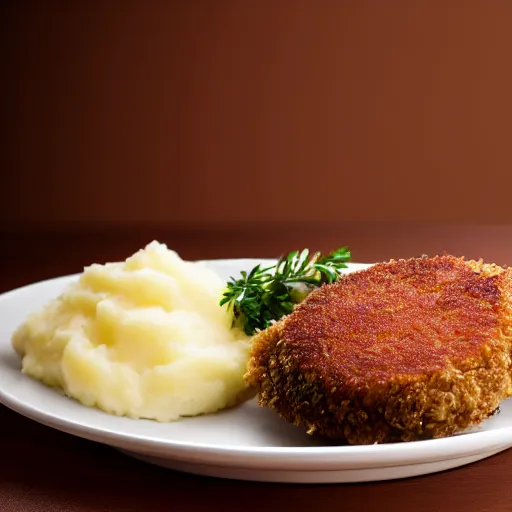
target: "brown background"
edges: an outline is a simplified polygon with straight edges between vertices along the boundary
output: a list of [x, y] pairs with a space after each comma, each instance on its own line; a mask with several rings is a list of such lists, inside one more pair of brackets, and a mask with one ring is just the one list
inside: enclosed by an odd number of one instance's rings
[[512, 223], [510, 199], [512, 92], [512, 3], [506, 0], [456, 1], [299, 1], [164, 1], [127, 2], [2, 2], [3, 122], [1, 226], [7, 228], [70, 229], [104, 227], [267, 224], [337, 222], [425, 222], [503, 224]]

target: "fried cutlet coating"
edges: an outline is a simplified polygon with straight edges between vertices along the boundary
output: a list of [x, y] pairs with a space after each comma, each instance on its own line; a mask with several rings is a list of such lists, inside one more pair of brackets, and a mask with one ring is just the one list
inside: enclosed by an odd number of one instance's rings
[[323, 436], [342, 440], [355, 444], [407, 441], [447, 436], [477, 424], [493, 413], [503, 399], [511, 395], [512, 287], [511, 272], [500, 267], [448, 256], [437, 256], [379, 263], [366, 270], [352, 273], [311, 293], [291, 314], [255, 336], [246, 379], [259, 391], [259, 405], [271, 407], [286, 420]]

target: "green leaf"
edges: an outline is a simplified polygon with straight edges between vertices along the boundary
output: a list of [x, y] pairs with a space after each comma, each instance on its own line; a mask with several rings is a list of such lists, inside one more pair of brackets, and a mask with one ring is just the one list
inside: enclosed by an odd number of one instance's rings
[[295, 273], [298, 273], [303, 271], [307, 264], [309, 255], [309, 249], [305, 248], [301, 253], [299, 258], [297, 260], [296, 265], [294, 269]]
[[[310, 251], [306, 248], [301, 251], [294, 250], [280, 257], [275, 265], [264, 268], [257, 264], [250, 272], [240, 271], [241, 278], [237, 279], [230, 277], [220, 301], [221, 306], [228, 304], [233, 314], [233, 327], [240, 326], [248, 336], [259, 330], [267, 328], [273, 320], [279, 320], [283, 316], [292, 312], [296, 304], [302, 301], [314, 289], [326, 283], [331, 283], [338, 279], [340, 275], [339, 269], [348, 267], [345, 262], [350, 260], [351, 254], [347, 246], [337, 249], [326, 255], [316, 252], [310, 258]], [[297, 284], [305, 285], [298, 289]]]

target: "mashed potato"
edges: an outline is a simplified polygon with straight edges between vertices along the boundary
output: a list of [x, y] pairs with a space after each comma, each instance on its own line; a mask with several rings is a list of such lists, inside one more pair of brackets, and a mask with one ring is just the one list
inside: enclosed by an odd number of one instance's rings
[[13, 347], [22, 359], [22, 371], [48, 385], [60, 388], [69, 396], [88, 406], [95, 406], [111, 414], [165, 421], [175, 420], [180, 417], [210, 413], [234, 405], [245, 398], [247, 391], [243, 378], [248, 358], [250, 338], [240, 330], [231, 328], [232, 319], [226, 308], [218, 306], [225, 284], [216, 274], [198, 263], [186, 262], [164, 245], [153, 242], [123, 262], [95, 264], [85, 268], [78, 281], [70, 285], [62, 294], [28, 317], [13, 335]]

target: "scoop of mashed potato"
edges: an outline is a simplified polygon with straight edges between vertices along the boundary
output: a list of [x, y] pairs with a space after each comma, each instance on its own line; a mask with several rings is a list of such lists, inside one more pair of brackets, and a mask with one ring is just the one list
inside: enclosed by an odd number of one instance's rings
[[152, 242], [123, 262], [96, 264], [86, 267], [78, 280], [67, 287], [62, 294], [28, 317], [12, 336], [13, 347], [22, 359], [22, 371], [50, 386], [61, 388], [65, 394], [88, 406], [95, 406], [111, 414], [150, 419], [165, 422], [188, 416], [211, 413], [236, 404], [248, 397], [244, 377], [251, 339], [240, 330], [231, 328], [232, 317], [225, 308], [218, 305], [225, 285], [218, 275], [198, 262], [186, 262], [163, 244]]

